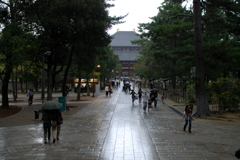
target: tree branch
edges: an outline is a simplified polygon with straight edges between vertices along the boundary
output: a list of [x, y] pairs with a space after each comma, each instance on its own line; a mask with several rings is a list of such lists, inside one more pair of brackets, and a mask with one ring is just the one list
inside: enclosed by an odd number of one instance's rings
[[11, 5], [1, 0], [0, 1], [0, 3], [7, 5], [9, 8], [10, 6]]
[[169, 18], [167, 23], [170, 24], [171, 20], [180, 16], [186, 16], [193, 17], [193, 15], [181, 13], [178, 14]]

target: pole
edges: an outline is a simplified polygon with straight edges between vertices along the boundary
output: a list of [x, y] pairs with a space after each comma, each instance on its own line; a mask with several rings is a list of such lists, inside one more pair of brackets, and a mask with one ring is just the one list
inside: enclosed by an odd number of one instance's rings
[[95, 96], [94, 94], [95, 90], [94, 77], [94, 72], [93, 75], [93, 83], [92, 88], [93, 86], [92, 90], [93, 88], [93, 93], [92, 97], [96, 97]]
[[44, 88], [45, 90], [45, 75], [44, 70], [45, 60], [45, 56], [43, 53], [42, 58], [42, 91], [41, 95], [42, 103], [44, 103], [45, 97]]

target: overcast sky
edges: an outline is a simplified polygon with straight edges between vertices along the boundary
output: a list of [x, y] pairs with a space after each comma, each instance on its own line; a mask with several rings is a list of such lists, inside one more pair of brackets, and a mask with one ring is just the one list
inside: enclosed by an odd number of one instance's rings
[[116, 0], [112, 1], [106, 0], [108, 4], [109, 3], [114, 4], [115, 6], [110, 8], [109, 11], [109, 15], [112, 16], [122, 16], [128, 14], [128, 16], [122, 20], [127, 22], [118, 25], [114, 25], [108, 32], [110, 35], [114, 34], [119, 28], [119, 31], [133, 31], [134, 28], [137, 32], [138, 23], [146, 23], [152, 21], [148, 18], [151, 17], [156, 16], [158, 13], [158, 9], [157, 9], [161, 4], [164, 1], [162, 0]]

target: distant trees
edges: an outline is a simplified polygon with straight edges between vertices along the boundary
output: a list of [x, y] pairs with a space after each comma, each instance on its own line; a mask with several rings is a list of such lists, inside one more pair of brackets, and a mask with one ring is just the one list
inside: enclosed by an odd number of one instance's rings
[[[186, 77], [193, 82], [194, 82], [196, 98], [198, 109], [195, 116], [204, 117], [209, 114], [207, 94], [205, 87], [209, 80], [214, 81], [221, 77], [227, 77], [231, 72], [235, 77], [239, 77], [239, 65], [237, 65], [239, 58], [239, 15], [240, 4], [236, 1], [228, 0], [219, 1], [209, 0], [193, 0], [193, 6], [187, 8], [181, 5], [181, 1], [177, 1], [165, 0], [159, 8], [159, 12], [157, 16], [152, 17], [153, 22], [145, 24], [139, 24], [139, 31], [142, 39], [134, 42], [142, 46], [141, 56], [138, 61], [140, 62], [135, 66], [135, 70], [139, 73], [138, 70], [146, 71], [148, 70], [157, 71], [159, 72], [149, 75], [138, 74], [145, 78], [154, 77], [166, 79], [167, 78], [172, 80], [172, 87], [174, 92], [176, 77]], [[191, 74], [191, 68], [196, 67], [195, 77]], [[151, 44], [147, 51], [144, 49]], [[154, 64], [153, 66], [148, 64]]]
[[[0, 0], [0, 22], [4, 27], [0, 39], [0, 57], [2, 57], [1, 63], [4, 67], [1, 76], [3, 84], [2, 93], [3, 101], [2, 106], [8, 108], [8, 90], [7, 86], [14, 66], [32, 61], [33, 67], [39, 67], [38, 73], [41, 69], [42, 61], [42, 57], [45, 52], [50, 50], [51, 54], [45, 57], [45, 60], [47, 76], [48, 94], [47, 99], [52, 100], [52, 91], [55, 86], [55, 78], [59, 73], [63, 74], [62, 85], [63, 95], [65, 95], [65, 85], [67, 81], [70, 70], [73, 64], [73, 58], [75, 64], [80, 64], [79, 67], [87, 68], [86, 72], [92, 72], [98, 60], [98, 57], [105, 54], [104, 50], [109, 44], [112, 38], [106, 32], [108, 28], [115, 24], [122, 23], [120, 20], [125, 16], [113, 17], [108, 16], [107, 8], [114, 6], [109, 4], [108, 4], [103, 0], [98, 1], [92, 0], [74, 0], [70, 1], [64, 0], [54, 0], [50, 1], [38, 0], [34, 1], [24, 0], [20, 2], [14, 0], [4, 1]], [[87, 61], [82, 61], [82, 59], [87, 59]]]
[[[174, 82], [176, 81], [176, 76], [188, 75], [189, 73], [185, 71], [190, 69], [193, 64], [192, 58], [194, 57], [193, 52], [193, 26], [192, 15], [189, 19], [189, 16], [175, 16], [181, 13], [187, 15], [192, 14], [187, 9], [183, 7], [178, 3], [168, 2], [164, 2], [159, 9], [159, 14], [152, 18], [153, 22], [146, 24], [140, 24], [139, 27], [140, 32], [143, 32], [139, 35], [145, 40], [134, 41], [142, 45], [142, 54], [145, 64], [148, 68], [149, 74], [147, 74], [149, 79], [170, 78]], [[173, 89], [175, 89], [175, 82], [173, 84]], [[158, 71], [156, 73], [153, 71]]]

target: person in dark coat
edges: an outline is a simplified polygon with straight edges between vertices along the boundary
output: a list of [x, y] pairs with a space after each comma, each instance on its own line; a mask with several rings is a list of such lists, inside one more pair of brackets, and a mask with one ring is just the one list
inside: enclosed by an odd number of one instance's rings
[[151, 97], [153, 102], [154, 102], [154, 106], [156, 109], [157, 105], [157, 101], [158, 95], [157, 91], [151, 91], [150, 96]]
[[[50, 141], [51, 133], [51, 119], [52, 121], [51, 115], [51, 111], [49, 110], [43, 110], [43, 116], [42, 118], [43, 122], [44, 136], [44, 140], [45, 144], [49, 142]], [[48, 141], [47, 139], [48, 137]]]
[[139, 103], [141, 103], [142, 96], [142, 92], [143, 93], [141, 89], [139, 89], [138, 93]]
[[134, 103], [134, 102], [137, 98], [136, 99], [136, 94], [134, 90], [132, 90], [130, 94], [132, 95], [132, 103]]

